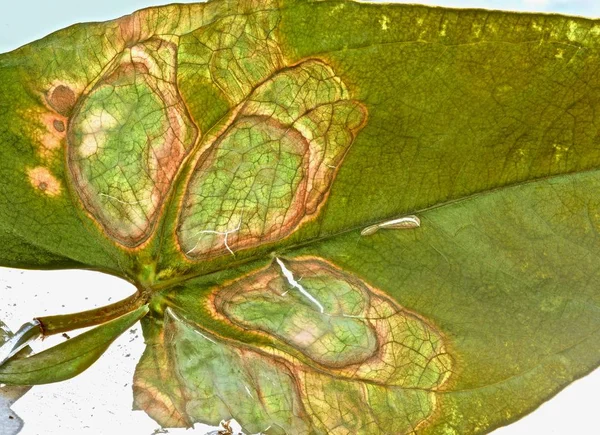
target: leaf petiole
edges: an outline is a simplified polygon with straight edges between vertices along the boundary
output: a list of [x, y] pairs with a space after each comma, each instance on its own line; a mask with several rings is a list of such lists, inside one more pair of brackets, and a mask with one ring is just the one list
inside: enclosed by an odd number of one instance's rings
[[71, 314], [40, 317], [34, 319], [39, 323], [39, 327], [43, 336], [47, 336], [74, 330], [86, 327], [94, 326], [105, 323], [136, 310], [147, 302], [148, 296], [146, 292], [139, 290], [127, 298], [115, 303], [106, 306]]

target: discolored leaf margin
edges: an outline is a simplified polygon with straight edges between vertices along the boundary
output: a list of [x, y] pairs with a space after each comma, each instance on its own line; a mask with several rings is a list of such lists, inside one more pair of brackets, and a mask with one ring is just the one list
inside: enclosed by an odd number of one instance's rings
[[[4, 124], [0, 140], [16, 149], [3, 164], [1, 234], [13, 246], [28, 244], [40, 249], [7, 249], [5, 264], [50, 267], [81, 264], [115, 273], [155, 292], [151, 320], [144, 321], [149, 343], [145, 361], [161, 361], [161, 354], [183, 350], [200, 356], [195, 340], [155, 341], [167, 327], [201, 331], [213, 339], [257, 349], [271, 348], [274, 361], [292, 355], [308, 368], [316, 364], [273, 337], [246, 327], [242, 331], [215, 316], [202, 301], [211, 289], [264, 267], [265, 258], [318, 257], [393, 298], [400, 305], [426, 319], [446, 336], [453, 366], [449, 381], [435, 394], [438, 411], [414, 429], [424, 433], [482, 433], [520, 417], [572, 380], [598, 366], [598, 291], [593, 285], [597, 271], [598, 184], [597, 95], [598, 23], [588, 20], [563, 17], [387, 5], [375, 6], [345, 2], [285, 2], [279, 5], [214, 1], [208, 4], [151, 9], [114, 23], [76, 27], [0, 59], [3, 100], [15, 103], [0, 109]], [[72, 111], [70, 94], [47, 77], [32, 77], [28, 71], [41, 71], [45, 59], [39, 47], [68, 40], [74, 44], [51, 54], [55, 64], [49, 75], [88, 85], [88, 75], [100, 76], [119, 48], [158, 35], [179, 33], [177, 85], [193, 119], [204, 134], [197, 146], [199, 158], [239, 121], [240, 106], [262, 80], [283, 67], [317, 59], [337, 74], [369, 116], [336, 174], [336, 181], [318, 213], [286, 238], [229, 255], [227, 239], [221, 240], [220, 256], [196, 263], [177, 246], [178, 201], [184, 197], [186, 183], [174, 183], [154, 236], [133, 250], [113, 242], [79, 202], [61, 161], [62, 126]], [[156, 419], [172, 426], [232, 416], [228, 408], [205, 418], [181, 391], [169, 366], [143, 365], [139, 367], [157, 371], [152, 405]], [[223, 28], [257, 31], [262, 49], [269, 54], [256, 64], [226, 68], [229, 62], [248, 47], [249, 38], [240, 46], [229, 46]], [[420, 216], [423, 228], [410, 232], [382, 231], [362, 239], [358, 234], [365, 226], [410, 213]], [[240, 221], [228, 218], [221, 229], [204, 230], [225, 237]], [[166, 418], [179, 406], [190, 407], [187, 418]], [[373, 427], [345, 421], [356, 432], [375, 433]], [[193, 177], [192, 157], [181, 170], [181, 180]], [[85, 86], [74, 84], [73, 96], [78, 99]], [[72, 47], [77, 47], [80, 62], [72, 63]], [[47, 102], [55, 112], [56, 119], [47, 119]], [[206, 54], [218, 50], [217, 61]]]

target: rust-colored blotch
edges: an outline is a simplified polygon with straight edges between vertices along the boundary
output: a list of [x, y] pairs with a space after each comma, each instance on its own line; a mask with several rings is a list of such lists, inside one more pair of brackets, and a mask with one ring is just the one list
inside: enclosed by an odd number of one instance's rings
[[76, 96], [73, 90], [67, 86], [63, 85], [58, 85], [51, 91], [47, 98], [48, 103], [55, 111], [64, 116], [69, 116], [76, 102]]
[[56, 131], [61, 132], [61, 133], [65, 131], [65, 125], [63, 121], [59, 120], [55, 120], [53, 123], [53, 125]]

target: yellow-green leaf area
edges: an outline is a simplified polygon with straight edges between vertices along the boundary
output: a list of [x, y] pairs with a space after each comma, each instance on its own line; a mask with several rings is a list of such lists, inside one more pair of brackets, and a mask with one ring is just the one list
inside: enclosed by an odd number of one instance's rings
[[227, 8], [223, 8], [214, 3], [207, 4], [205, 15], [212, 18], [206, 25], [182, 37], [180, 48], [180, 60], [182, 67], [180, 74], [184, 86], [197, 88], [203, 85], [216, 88], [223, 98], [235, 105], [243, 100], [258, 84], [284, 66], [284, 61], [276, 30], [280, 20], [277, 1], [241, 0], [228, 2]]

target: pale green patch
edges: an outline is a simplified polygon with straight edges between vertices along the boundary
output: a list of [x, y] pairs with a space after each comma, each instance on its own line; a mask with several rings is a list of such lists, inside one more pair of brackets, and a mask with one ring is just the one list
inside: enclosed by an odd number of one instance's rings
[[385, 31], [388, 30], [388, 26], [390, 22], [389, 17], [385, 15], [382, 15], [381, 19], [379, 21], [381, 28], [381, 30]]
[[135, 246], [148, 237], [161, 205], [181, 162], [195, 141], [196, 130], [177, 91], [175, 73], [176, 47], [163, 39], [153, 39], [145, 43], [136, 45], [126, 50], [122, 54], [82, 99], [71, 122], [69, 132], [69, 164], [77, 188], [88, 210], [112, 237], [121, 243], [130, 246]]
[[283, 430], [287, 433], [301, 434], [308, 433], [307, 425], [302, 418], [302, 406], [298, 399], [293, 379], [285, 365], [265, 357], [256, 352], [228, 345], [207, 332], [203, 332], [179, 318], [170, 310], [165, 313], [164, 328], [168, 355], [172, 365], [177, 368], [177, 379], [186, 399], [185, 407], [182, 411], [191, 422], [205, 422], [216, 425], [221, 421], [233, 418], [242, 423], [245, 430], [251, 433], [265, 432], [270, 426], [275, 426], [273, 433]]
[[580, 27], [576, 21], [569, 21], [568, 24], [567, 34], [567, 38], [571, 41], [574, 41], [578, 39], [578, 32], [580, 31]]
[[217, 294], [216, 304], [219, 311], [241, 327], [260, 330], [277, 337], [301, 351], [314, 360], [329, 367], [342, 367], [363, 361], [375, 354], [378, 346], [376, 333], [367, 320], [369, 291], [359, 284], [347, 281], [338, 276], [330, 274], [319, 274], [311, 271], [310, 266], [300, 263], [293, 268], [294, 276], [302, 277], [300, 284], [319, 304], [314, 303], [303, 294], [289, 284], [276, 265], [272, 266], [269, 270], [244, 279], [224, 289]]

